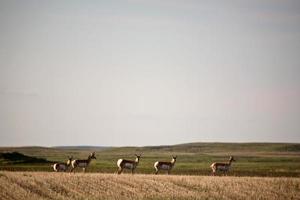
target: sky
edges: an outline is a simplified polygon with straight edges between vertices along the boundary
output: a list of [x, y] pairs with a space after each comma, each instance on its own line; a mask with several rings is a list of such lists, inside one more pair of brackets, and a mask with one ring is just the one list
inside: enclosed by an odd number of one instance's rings
[[70, 145], [133, 146], [175, 144], [193, 142], [300, 142], [300, 2], [296, 0], [231, 0], [225, 1], [171, 0], [53, 1], [26, 1], [0, 0], [0, 146], [49, 146]]

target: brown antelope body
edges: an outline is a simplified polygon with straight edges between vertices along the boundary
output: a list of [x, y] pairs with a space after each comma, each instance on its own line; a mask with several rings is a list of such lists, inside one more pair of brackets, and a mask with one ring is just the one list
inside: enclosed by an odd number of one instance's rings
[[158, 161], [154, 163], [155, 173], [155, 174], [159, 174], [157, 173], [161, 170], [166, 170], [168, 175], [169, 173], [170, 175], [170, 173], [174, 166], [177, 158], [177, 156], [172, 156], [172, 160], [169, 162]]
[[69, 157], [66, 163], [57, 163], [53, 164], [53, 167], [54, 171], [58, 172], [62, 172], [63, 170], [63, 172], [67, 171], [67, 170], [71, 164], [72, 160], [73, 157]]
[[229, 170], [231, 166], [231, 164], [234, 160], [235, 162], [235, 160], [231, 155], [228, 162], [219, 163], [217, 162], [214, 163], [210, 166], [212, 170], [212, 175], [215, 175], [217, 171], [220, 171], [224, 173], [224, 174], [228, 174], [227, 173]]
[[75, 169], [76, 168], [78, 167], [83, 169], [83, 172], [85, 172], [92, 159], [96, 159], [95, 154], [95, 152], [91, 153], [88, 157], [88, 159], [84, 160], [73, 160], [71, 163], [72, 167], [71, 171], [72, 173]]
[[117, 173], [120, 174], [121, 174], [124, 169], [128, 169], [131, 170], [132, 175], [133, 174], [136, 168], [139, 163], [139, 162], [141, 155], [136, 155], [135, 153], [136, 158], [135, 160], [131, 160], [119, 159], [117, 162], [118, 169]]

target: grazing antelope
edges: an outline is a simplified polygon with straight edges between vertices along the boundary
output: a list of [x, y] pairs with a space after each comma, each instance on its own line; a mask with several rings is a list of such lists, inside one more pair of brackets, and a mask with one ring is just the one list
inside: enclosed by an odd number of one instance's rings
[[175, 164], [177, 157], [178, 156], [172, 156], [172, 160], [170, 162], [166, 162], [158, 161], [154, 163], [155, 173], [156, 174], [158, 174], [159, 170], [167, 170], [167, 174], [171, 174], [170, 173]]
[[96, 159], [95, 154], [95, 152], [94, 152], [89, 155], [87, 160], [73, 160], [71, 163], [72, 167], [71, 172], [73, 172], [73, 170], [75, 174], [75, 172], [74, 169], [78, 167], [81, 168], [83, 168], [83, 172], [85, 172], [87, 167], [88, 167], [88, 166], [92, 159]]
[[69, 167], [71, 164], [73, 157], [69, 157], [65, 165], [65, 163], [55, 163], [53, 166], [54, 171], [58, 172], [63, 171], [65, 172]]
[[133, 174], [136, 168], [139, 163], [139, 162], [141, 155], [141, 154], [139, 155], [135, 154], [136, 158], [135, 160], [131, 160], [119, 159], [117, 162], [118, 169], [117, 173], [120, 174], [121, 174], [124, 169], [128, 169], [131, 170], [132, 175]]
[[228, 170], [229, 171], [232, 161], [236, 161], [231, 155], [228, 162], [220, 163], [216, 162], [214, 163], [210, 166], [212, 170], [212, 175], [215, 175], [217, 171], [221, 171], [225, 174], [227, 174]]

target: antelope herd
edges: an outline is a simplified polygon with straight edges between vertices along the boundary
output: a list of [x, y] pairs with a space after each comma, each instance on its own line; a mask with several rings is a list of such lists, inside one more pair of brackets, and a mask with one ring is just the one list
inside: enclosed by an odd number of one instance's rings
[[[53, 166], [54, 171], [59, 172], [66, 172], [71, 166], [71, 168], [70, 172], [74, 172], [75, 174], [75, 170], [77, 167], [83, 169], [83, 172], [85, 172], [92, 159], [96, 159], [95, 154], [95, 152], [94, 152], [90, 154], [86, 160], [73, 159], [73, 157], [69, 157], [66, 163], [55, 163]], [[117, 164], [118, 169], [117, 170], [117, 174], [121, 174], [122, 173], [124, 169], [126, 169], [130, 170], [133, 175], [135, 171], [135, 170], [139, 163], [141, 157], [141, 153], [140, 155], [135, 154], [135, 160], [118, 159]], [[212, 175], [215, 176], [217, 171], [223, 172], [224, 175], [227, 175], [227, 173], [230, 169], [231, 165], [233, 161], [237, 161], [232, 157], [234, 156], [230, 156], [228, 162], [216, 162], [212, 163], [210, 167], [212, 170]], [[156, 161], [154, 164], [155, 174], [159, 174], [159, 171], [164, 170], [170, 175], [171, 171], [174, 167], [176, 162], [177, 156], [172, 156], [172, 160], [168, 162], [164, 161]]]

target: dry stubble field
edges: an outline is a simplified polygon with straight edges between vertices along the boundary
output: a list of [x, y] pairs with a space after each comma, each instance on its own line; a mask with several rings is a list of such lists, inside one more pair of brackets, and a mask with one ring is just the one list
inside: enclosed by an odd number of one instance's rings
[[137, 175], [124, 174], [120, 175], [112, 174], [88, 173], [85, 174], [81, 173], [72, 174], [66, 173], [44, 172], [10, 172], [2, 171], [0, 174], [0, 199], [96, 199], [300, 199], [300, 178], [279, 178], [257, 177], [218, 177], [202, 176], [156, 175]]

